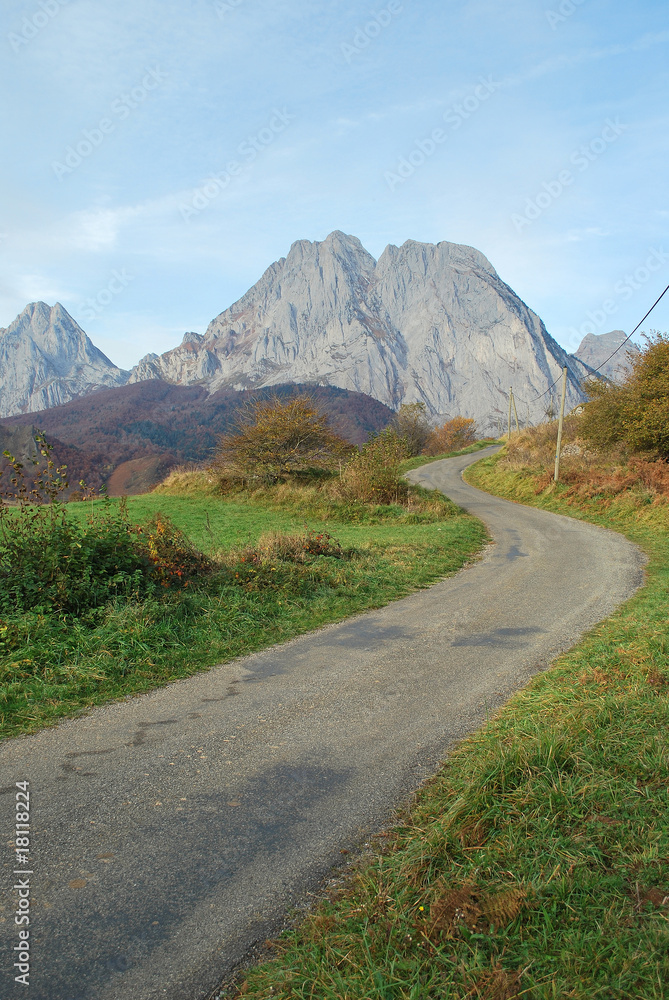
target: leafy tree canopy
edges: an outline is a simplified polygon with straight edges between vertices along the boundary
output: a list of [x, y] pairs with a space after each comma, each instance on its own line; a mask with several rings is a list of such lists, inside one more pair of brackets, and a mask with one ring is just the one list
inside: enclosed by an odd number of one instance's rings
[[619, 443], [631, 453], [651, 452], [665, 459], [669, 459], [669, 338], [666, 333], [651, 331], [651, 335], [645, 336], [646, 344], [639, 353], [628, 354], [630, 369], [623, 382], [618, 384], [602, 380], [588, 382], [585, 387], [590, 400], [584, 406], [581, 428], [581, 435], [597, 447], [605, 448]]

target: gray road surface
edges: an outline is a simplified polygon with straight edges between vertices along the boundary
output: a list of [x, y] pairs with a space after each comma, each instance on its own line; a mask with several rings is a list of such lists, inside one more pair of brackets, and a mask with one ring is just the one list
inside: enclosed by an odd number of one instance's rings
[[[413, 479], [443, 491], [486, 522], [495, 541], [481, 560], [452, 578], [384, 608], [219, 667], [150, 694], [104, 708], [34, 736], [8, 741], [0, 747], [0, 845], [3, 877], [0, 916], [0, 996], [52, 1000], [201, 1000], [254, 944], [276, 929], [288, 907], [303, 901], [348, 849], [388, 820], [392, 810], [430, 773], [454, 742], [479, 725], [490, 711], [633, 593], [641, 583], [643, 559], [637, 549], [620, 536], [586, 524], [492, 498], [463, 484], [460, 472], [476, 455], [435, 463], [413, 473]], [[32, 809], [31, 988], [13, 983], [13, 948], [18, 942], [13, 848], [14, 782], [29, 780]]]

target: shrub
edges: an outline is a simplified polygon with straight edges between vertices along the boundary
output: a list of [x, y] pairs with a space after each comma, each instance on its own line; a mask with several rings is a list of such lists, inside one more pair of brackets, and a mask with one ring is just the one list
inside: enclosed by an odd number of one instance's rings
[[669, 459], [669, 336], [658, 332], [652, 332], [646, 339], [646, 346], [637, 354], [627, 354], [630, 369], [622, 383], [617, 385], [606, 381], [593, 381], [585, 384], [589, 400], [584, 406], [581, 433], [584, 438], [600, 449], [620, 444], [631, 453], [650, 452], [663, 459]]
[[157, 581], [163, 586], [186, 585], [193, 578], [207, 574], [214, 565], [204, 554], [197, 550], [183, 532], [174, 525], [168, 517], [159, 512], [146, 524], [132, 528], [138, 537], [139, 549], [144, 552], [150, 564], [150, 579]]
[[340, 481], [340, 489], [346, 499], [367, 503], [386, 505], [405, 503], [408, 495], [408, 484], [400, 472], [400, 463], [408, 457], [405, 441], [391, 429], [382, 432], [371, 439], [358, 453], [353, 456], [344, 469]]
[[51, 449], [41, 434], [37, 438], [45, 467], [31, 488], [27, 487], [22, 465], [8, 454], [12, 488], [0, 493], [0, 610], [6, 613], [25, 610], [79, 614], [119, 596], [142, 597], [161, 586], [182, 586], [194, 575], [207, 571], [211, 565], [167, 519], [159, 515], [145, 527], [130, 523], [125, 502], [113, 503], [107, 498], [91, 506], [84, 521], [72, 516], [61, 498], [68, 487], [64, 466], [56, 469], [51, 457]]
[[408, 458], [422, 454], [432, 432], [428, 417], [425, 403], [419, 402], [411, 404], [403, 404], [393, 418], [391, 422], [391, 428], [405, 443]]
[[236, 433], [221, 438], [214, 465], [223, 487], [236, 483], [253, 483], [272, 484], [290, 476], [328, 472], [336, 469], [351, 451], [351, 446], [331, 429], [327, 416], [321, 413], [310, 396], [302, 394], [283, 402], [277, 398], [253, 402], [238, 415]]
[[433, 456], [463, 449], [475, 443], [477, 433], [475, 421], [471, 418], [456, 416], [439, 427], [435, 428], [431, 433], [426, 443], [425, 450], [426, 455]]

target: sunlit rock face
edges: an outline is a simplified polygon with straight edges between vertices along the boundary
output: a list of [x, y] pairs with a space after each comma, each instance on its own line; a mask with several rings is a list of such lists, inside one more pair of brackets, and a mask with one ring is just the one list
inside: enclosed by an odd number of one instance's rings
[[146, 358], [133, 372], [130, 379], [159, 378], [182, 384], [201, 383], [213, 391], [224, 386], [241, 389], [291, 382], [317, 382], [365, 393], [396, 409], [403, 403], [423, 401], [434, 419], [458, 414], [475, 418], [482, 432], [496, 430], [508, 411], [508, 388], [513, 385], [522, 419], [542, 420], [548, 399], [537, 399], [559, 375], [563, 364], [569, 368], [568, 408], [584, 399], [578, 384], [588, 370], [578, 359], [566, 354], [547, 332], [542, 322], [499, 277], [489, 261], [474, 248], [443, 242], [436, 245], [408, 241], [400, 247], [388, 246], [377, 262], [356, 238], [335, 231], [322, 242], [299, 241], [241, 298], [213, 320], [201, 338], [189, 333], [180, 346], [158, 357]]
[[98, 388], [126, 384], [129, 374], [116, 367], [91, 341], [60, 303], [50, 307], [42, 301], [28, 305], [9, 327], [0, 330], [0, 416], [4, 417], [47, 409], [86, 394]]

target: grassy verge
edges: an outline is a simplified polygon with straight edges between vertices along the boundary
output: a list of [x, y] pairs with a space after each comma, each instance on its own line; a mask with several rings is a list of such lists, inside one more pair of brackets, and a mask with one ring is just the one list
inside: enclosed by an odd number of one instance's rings
[[669, 972], [669, 741], [669, 627], [666, 616], [669, 581], [669, 536], [666, 505], [649, 503], [642, 493], [576, 503], [558, 488], [537, 493], [539, 477], [531, 470], [506, 470], [495, 457], [478, 463], [467, 476], [475, 485], [501, 495], [590, 520], [624, 532], [649, 553], [648, 582], [644, 590], [516, 695], [486, 727], [462, 742], [396, 828], [383, 834], [338, 892], [279, 942], [278, 957], [248, 973], [239, 993], [252, 998], [427, 1000], [442, 998], [618, 1000], [658, 1000], [665, 995]]
[[[0, 623], [0, 735], [4, 737], [32, 731], [89, 706], [150, 689], [359, 612], [382, 605], [458, 570], [485, 542], [485, 529], [449, 503], [416, 517], [414, 524], [404, 508], [388, 509], [372, 523], [321, 522], [309, 518], [309, 529], [334, 533], [344, 548], [355, 550], [344, 558], [316, 554], [299, 563], [278, 557], [258, 567], [249, 564], [242, 553], [267, 533], [287, 534], [305, 532], [304, 511], [258, 502], [234, 502], [204, 494], [177, 496], [151, 494], [129, 500], [130, 516], [140, 523], [160, 509], [205, 552], [223, 555], [221, 571], [201, 584], [138, 602], [120, 599], [79, 616], [29, 613], [5, 616]], [[86, 504], [71, 505], [72, 516], [84, 516]]]

